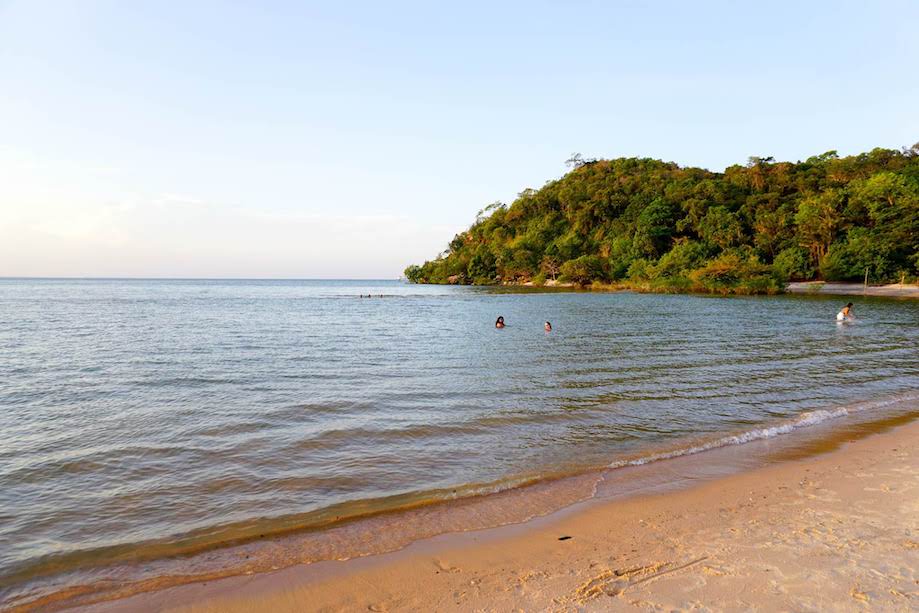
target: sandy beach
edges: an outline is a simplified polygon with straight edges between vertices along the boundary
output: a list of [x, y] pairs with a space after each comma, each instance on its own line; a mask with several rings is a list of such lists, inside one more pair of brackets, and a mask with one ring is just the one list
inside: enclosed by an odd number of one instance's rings
[[0, 613], [617, 612], [919, 611], [919, 144], [916, 140], [919, 2], [668, 3], [537, 3], [221, 2], [0, 2], [0, 591]]
[[793, 282], [788, 284], [786, 289], [789, 293], [816, 294], [867, 296], [878, 296], [896, 298], [919, 298], [919, 285], [909, 284], [870, 285], [866, 287], [862, 284], [854, 283]]
[[163, 610], [193, 612], [242, 611], [376, 611], [771, 610], [829, 611], [874, 610], [908, 611], [919, 604], [919, 424], [914, 422], [841, 445], [837, 450], [799, 459], [794, 458], [678, 491], [590, 504], [518, 526], [443, 536], [421, 541], [399, 552], [342, 562], [328, 562], [290, 568], [278, 572], [184, 586], [86, 608], [99, 611]]

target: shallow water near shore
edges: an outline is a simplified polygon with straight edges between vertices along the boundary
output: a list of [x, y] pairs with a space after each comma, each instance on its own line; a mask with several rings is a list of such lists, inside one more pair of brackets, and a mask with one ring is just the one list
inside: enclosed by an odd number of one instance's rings
[[[799, 296], [743, 298], [547, 292], [405, 285], [395, 282], [240, 281], [0, 280], [0, 575], [0, 601], [17, 602], [80, 585], [143, 581], [150, 587], [171, 571], [204, 576], [265, 569], [296, 562], [347, 557], [391, 549], [426, 534], [520, 521], [608, 492], [618, 477], [599, 477], [607, 467], [635, 468], [652, 460], [743, 445], [850, 419], [863, 423], [910, 414], [919, 393], [919, 304], [873, 299], [856, 300], [857, 325], [835, 325], [840, 299]], [[415, 508], [404, 530], [394, 530], [389, 510]], [[324, 536], [291, 544], [303, 531]], [[496, 315], [504, 315], [509, 327], [494, 330]], [[551, 335], [541, 329], [546, 319], [554, 323]]]

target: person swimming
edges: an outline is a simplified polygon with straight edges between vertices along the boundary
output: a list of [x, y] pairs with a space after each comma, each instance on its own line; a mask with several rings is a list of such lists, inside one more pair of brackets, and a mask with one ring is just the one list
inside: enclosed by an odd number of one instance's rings
[[854, 320], [854, 315], [852, 311], [853, 303], [850, 302], [837, 314], [836, 319], [839, 322], [849, 321]]
[[544, 328], [546, 332], [551, 332], [552, 330], [552, 326], [550, 322], [548, 321], [546, 321], [544, 325]]
[[505, 326], [504, 320], [503, 316], [499, 316], [496, 321], [495, 323], [495, 327], [499, 329], [504, 328]]

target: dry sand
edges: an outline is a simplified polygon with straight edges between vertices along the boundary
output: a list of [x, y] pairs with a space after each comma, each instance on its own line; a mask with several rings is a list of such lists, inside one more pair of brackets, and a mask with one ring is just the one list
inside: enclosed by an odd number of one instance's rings
[[919, 611], [919, 421], [892, 430], [850, 443], [835, 451], [804, 459], [787, 461], [673, 492], [590, 504], [519, 526], [437, 537], [416, 543], [399, 552], [343, 562], [324, 562], [270, 573], [174, 588], [93, 607], [102, 611], [169, 610], [192, 612], [264, 611], [559, 611], [678, 610]]
[[794, 282], [788, 284], [786, 289], [790, 293], [848, 295], [856, 295], [879, 296], [899, 298], [919, 298], [919, 285], [910, 284], [870, 285], [866, 288], [863, 284], [853, 283]]

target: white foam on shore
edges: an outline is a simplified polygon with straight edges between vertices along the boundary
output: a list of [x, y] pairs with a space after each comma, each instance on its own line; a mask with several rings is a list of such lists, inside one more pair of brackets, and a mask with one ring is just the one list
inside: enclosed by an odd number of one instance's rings
[[726, 436], [694, 446], [657, 453], [633, 459], [616, 461], [609, 464], [609, 468], [620, 468], [630, 466], [638, 466], [657, 461], [695, 454], [731, 445], [739, 445], [758, 440], [766, 439], [790, 433], [798, 429], [816, 425], [829, 420], [843, 417], [870, 409], [878, 409], [905, 402], [919, 400], [918, 395], [909, 395], [881, 401], [868, 402], [832, 409], [820, 409], [806, 412], [790, 421], [772, 426], [750, 430], [739, 434]]

